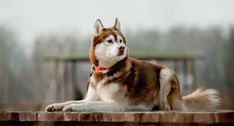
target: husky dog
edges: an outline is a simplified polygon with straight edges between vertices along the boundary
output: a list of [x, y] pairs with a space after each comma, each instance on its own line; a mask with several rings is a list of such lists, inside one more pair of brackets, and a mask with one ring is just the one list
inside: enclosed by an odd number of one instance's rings
[[206, 110], [214, 109], [219, 103], [218, 91], [211, 89], [203, 90], [199, 89], [186, 96], [181, 96], [180, 91], [180, 84], [176, 73], [167, 67], [134, 58], [128, 56], [128, 51], [127, 42], [123, 34], [122, 35], [120, 24], [117, 18], [113, 27], [105, 28], [99, 18], [94, 25], [94, 32], [92, 37], [92, 41], [90, 49], [90, 60], [92, 64], [92, 70], [90, 75], [88, 88], [86, 97], [82, 100], [76, 101], [70, 101], [62, 103], [55, 103], [47, 106], [45, 111], [150, 111], [156, 108], [159, 110]]

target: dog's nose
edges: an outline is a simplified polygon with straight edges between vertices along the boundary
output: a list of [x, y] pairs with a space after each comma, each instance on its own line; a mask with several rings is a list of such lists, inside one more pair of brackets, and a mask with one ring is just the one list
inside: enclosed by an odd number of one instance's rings
[[121, 50], [124, 50], [125, 48], [126, 47], [122, 46], [118, 48]]

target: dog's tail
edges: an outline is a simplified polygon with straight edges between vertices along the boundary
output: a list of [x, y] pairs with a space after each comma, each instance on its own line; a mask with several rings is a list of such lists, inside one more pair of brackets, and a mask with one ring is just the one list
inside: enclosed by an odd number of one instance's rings
[[219, 93], [216, 90], [212, 89], [208, 89], [204, 90], [200, 88], [197, 89], [197, 90], [190, 94], [182, 97], [183, 102], [184, 104], [184, 108], [187, 110], [212, 110], [216, 108], [220, 103], [220, 98], [218, 96]]

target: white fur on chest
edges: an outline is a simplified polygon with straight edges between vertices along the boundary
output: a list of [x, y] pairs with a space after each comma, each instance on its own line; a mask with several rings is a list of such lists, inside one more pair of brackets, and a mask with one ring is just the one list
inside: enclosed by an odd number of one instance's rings
[[97, 84], [96, 89], [96, 94], [97, 94], [99, 99], [103, 101], [115, 101], [113, 97], [115, 96], [113, 95], [118, 96], [117, 92], [120, 90], [120, 87], [118, 83], [111, 82], [107, 84], [107, 81], [111, 80], [116, 77], [120, 76], [120, 73], [117, 73], [113, 75], [114, 76], [105, 77], [101, 80], [98, 82], [96, 80], [92, 75], [90, 79], [93, 84], [94, 82], [96, 86]]
[[115, 96], [113, 95], [117, 95], [116, 92], [118, 92], [120, 88], [118, 84], [114, 83], [109, 83], [111, 84], [103, 85], [98, 85], [96, 88], [97, 93], [99, 96], [100, 100], [105, 101], [115, 101], [113, 97]]

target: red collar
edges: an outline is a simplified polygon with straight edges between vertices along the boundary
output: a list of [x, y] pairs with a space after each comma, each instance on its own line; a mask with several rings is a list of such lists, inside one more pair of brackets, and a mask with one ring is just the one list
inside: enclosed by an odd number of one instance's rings
[[93, 68], [93, 70], [99, 72], [107, 70], [110, 70], [110, 68], [98, 67], [94, 65]]

